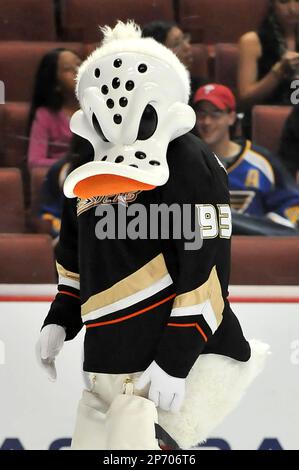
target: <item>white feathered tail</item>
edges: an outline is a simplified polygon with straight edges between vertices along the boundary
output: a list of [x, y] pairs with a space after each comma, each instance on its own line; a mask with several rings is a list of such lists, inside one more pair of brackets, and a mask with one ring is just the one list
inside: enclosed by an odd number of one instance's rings
[[213, 354], [201, 355], [195, 363], [186, 380], [186, 396], [181, 411], [175, 414], [159, 410], [159, 423], [176, 441], [181, 448], [186, 449], [196, 445], [207, 439], [209, 435], [238, 404], [249, 386], [257, 375], [263, 370], [270, 346], [257, 340], [250, 340], [251, 357], [248, 362], [241, 362], [224, 356]]

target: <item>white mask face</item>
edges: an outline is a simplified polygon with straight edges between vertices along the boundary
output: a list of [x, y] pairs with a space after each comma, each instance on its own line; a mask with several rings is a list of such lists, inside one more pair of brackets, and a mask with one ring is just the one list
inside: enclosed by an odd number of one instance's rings
[[191, 130], [195, 123], [195, 114], [191, 107], [185, 104], [186, 89], [176, 72], [168, 63], [159, 58], [138, 52], [126, 51], [106, 55], [100, 58], [88, 59], [87, 67], [79, 77], [77, 90], [81, 109], [73, 115], [70, 126], [72, 131], [88, 140], [94, 148], [94, 161], [81, 166], [72, 172], [65, 181], [64, 190], [67, 197], [77, 197], [87, 198], [95, 196], [122, 193], [136, 190], [147, 190], [165, 184], [170, 176], [166, 156], [169, 142]]

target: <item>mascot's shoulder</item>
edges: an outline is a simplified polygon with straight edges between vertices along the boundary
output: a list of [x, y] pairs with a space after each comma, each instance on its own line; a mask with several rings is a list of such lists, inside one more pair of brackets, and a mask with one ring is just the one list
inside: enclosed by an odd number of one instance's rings
[[203, 141], [198, 137], [190, 132], [170, 142], [168, 150], [168, 161], [170, 172], [170, 174], [176, 174], [176, 175], [189, 173], [198, 178], [205, 180], [209, 180], [215, 178], [226, 176], [226, 171], [215, 156]]

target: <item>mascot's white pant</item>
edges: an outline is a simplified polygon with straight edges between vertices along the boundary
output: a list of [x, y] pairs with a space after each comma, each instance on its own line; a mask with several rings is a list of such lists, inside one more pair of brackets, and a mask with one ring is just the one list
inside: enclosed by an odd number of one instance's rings
[[[122, 395], [123, 385], [127, 377], [136, 382], [141, 373], [129, 374], [91, 374], [92, 386], [91, 391], [84, 390], [79, 404], [76, 425], [71, 449], [159, 449], [154, 430], [150, 423], [158, 422], [173, 438], [181, 448], [187, 449], [205, 440], [209, 435], [237, 405], [252, 381], [263, 369], [266, 358], [269, 353], [269, 346], [253, 339], [250, 343], [252, 353], [249, 361], [244, 363], [222, 356], [213, 354], [201, 355], [192, 368], [186, 380], [186, 391], [185, 400], [180, 411], [175, 414], [158, 409], [158, 416], [153, 402], [134, 396]], [[133, 393], [138, 396], [147, 397], [148, 388]]]
[[158, 414], [154, 403], [147, 399], [149, 386], [141, 390], [134, 390], [134, 386], [142, 372], [130, 374], [110, 374], [90, 373], [91, 390], [85, 390], [79, 403], [75, 428], [71, 448], [75, 450], [79, 449], [90, 450], [106, 449], [111, 450], [141, 450], [145, 449], [160, 450], [155, 433], [155, 425], [158, 421]]

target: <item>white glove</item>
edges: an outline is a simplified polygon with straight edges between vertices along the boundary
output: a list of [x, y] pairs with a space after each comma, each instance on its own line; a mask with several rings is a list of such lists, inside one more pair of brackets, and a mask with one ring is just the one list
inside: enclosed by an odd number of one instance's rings
[[153, 361], [147, 369], [143, 372], [136, 385], [136, 389], [143, 389], [150, 382], [150, 386], [148, 398], [154, 402], [156, 406], [166, 411], [177, 412], [179, 411], [184, 400], [185, 392], [185, 379], [174, 377], [168, 374], [154, 361]]
[[65, 329], [61, 326], [54, 324], [49, 324], [44, 327], [41, 331], [39, 339], [36, 346], [36, 351], [37, 359], [39, 364], [44, 370], [48, 376], [49, 380], [55, 381], [57, 376], [55, 364], [55, 358], [58, 354], [63, 346], [66, 335]]

